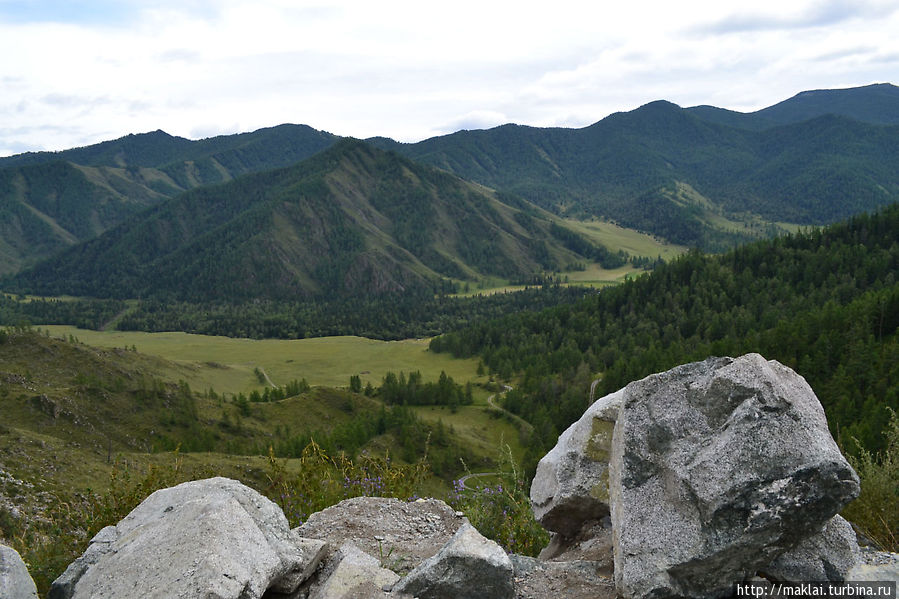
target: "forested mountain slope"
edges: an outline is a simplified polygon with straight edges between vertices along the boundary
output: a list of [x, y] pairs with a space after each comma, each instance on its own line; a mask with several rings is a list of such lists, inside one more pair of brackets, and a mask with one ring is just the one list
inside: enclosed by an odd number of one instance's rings
[[899, 409], [899, 205], [893, 205], [872, 216], [862, 215], [831, 227], [752, 244], [715, 257], [694, 251], [643, 276], [573, 304], [537, 313], [512, 314], [433, 339], [430, 349], [465, 356], [480, 355], [490, 369], [505, 377], [522, 376], [518, 389], [507, 396], [507, 408], [531, 421], [536, 427], [535, 456], [554, 444], [556, 436], [584, 411], [590, 382], [597, 372], [601, 379], [596, 398], [649, 374], [713, 355], [739, 355], [753, 351], [788, 365], [807, 378], [825, 408], [832, 430], [851, 452], [854, 438], [870, 449], [883, 445], [882, 431], [889, 419], [888, 408]]
[[520, 200], [506, 196], [504, 204], [492, 191], [349, 138], [308, 160], [288, 168], [245, 176], [229, 183], [194, 190], [138, 215], [119, 227], [5, 281], [4, 288], [48, 295], [65, 294], [98, 297], [161, 297], [191, 301], [306, 298], [360, 293], [377, 295], [433, 287], [443, 278], [471, 279], [485, 274], [522, 278], [589, 258], [619, 263], [623, 260], [552, 221], [548, 214]]
[[[494, 188], [508, 190], [546, 208], [564, 213], [600, 215], [679, 243], [715, 249], [779, 231], [775, 223], [825, 224], [899, 200], [899, 128], [890, 115], [899, 114], [899, 95], [895, 86], [807, 93], [770, 109], [759, 117], [772, 126], [746, 127], [730, 120], [710, 118], [705, 110], [683, 109], [666, 101], [653, 102], [628, 113], [618, 113], [584, 129], [546, 129], [507, 125], [488, 130], [464, 131], [411, 144], [402, 144], [382, 139], [374, 141], [419, 161], [435, 165]], [[817, 98], [817, 110], [802, 108]], [[868, 114], [870, 122], [856, 120]]]
[[786, 100], [766, 108], [750, 113], [744, 113], [708, 106], [698, 106], [687, 109], [693, 114], [711, 122], [753, 130], [760, 130], [774, 126], [796, 123], [826, 115], [846, 116], [855, 120], [871, 124], [888, 125], [899, 125], [899, 87], [888, 83], [881, 83], [856, 88], [804, 91]]
[[14, 272], [71, 245], [94, 237], [147, 207], [199, 186], [227, 181], [243, 174], [287, 166], [325, 149], [337, 140], [336, 136], [304, 126], [282, 125], [245, 134], [218, 137], [195, 141], [171, 136], [161, 131], [127, 137], [86, 147], [57, 152], [28, 153], [0, 159], [0, 275]]

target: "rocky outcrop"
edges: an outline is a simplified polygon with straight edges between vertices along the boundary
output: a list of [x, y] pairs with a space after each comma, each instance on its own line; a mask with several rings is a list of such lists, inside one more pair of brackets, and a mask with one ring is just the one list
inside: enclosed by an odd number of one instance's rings
[[284, 593], [292, 592], [315, 568], [325, 549], [325, 543], [318, 541], [302, 541], [290, 530], [285, 517], [278, 506], [252, 489], [230, 479], [213, 478], [184, 484], [154, 492], [118, 524], [104, 529], [94, 538], [85, 554], [73, 563], [53, 585], [50, 592], [51, 599], [76, 598], [162, 597], [259, 598], [268, 590]]
[[4, 545], [0, 544], [0, 596], [4, 599], [38, 599], [37, 590], [35, 584], [28, 571], [26, 565], [16, 550]]
[[[730, 594], [733, 584], [761, 572], [776, 581], [845, 580], [859, 556], [852, 528], [833, 514], [858, 494], [858, 480], [829, 434], [822, 407], [803, 378], [779, 363], [751, 354], [738, 358], [715, 358], [687, 365], [637, 381], [593, 404], [582, 417], [561, 435], [558, 443], [540, 463], [530, 492], [536, 518], [556, 535], [540, 557], [548, 559], [590, 559], [599, 564], [611, 534], [617, 591], [626, 598], [674, 595], [694, 597], [715, 597]], [[611, 513], [611, 525], [603, 525], [606, 509]]]
[[495, 543], [484, 538], [465, 519], [442, 501], [431, 499], [408, 502], [392, 499], [364, 497], [349, 499], [311, 516], [304, 525], [290, 531], [279, 507], [250, 488], [229, 479], [215, 478], [183, 484], [154, 493], [115, 526], [105, 527], [92, 541], [86, 552], [52, 585], [51, 598], [190, 597], [249, 599], [261, 596], [318, 599], [411, 598], [430, 599], [469, 597], [511, 599], [513, 567], [508, 555]]
[[425, 599], [510, 599], [514, 596], [513, 581], [513, 566], [509, 557], [498, 544], [485, 538], [466, 521], [439, 552], [416, 567], [393, 588], [394, 592], [411, 595]]
[[406, 574], [424, 560], [434, 555], [452, 538], [463, 522], [463, 518], [444, 502], [436, 499], [423, 499], [407, 502], [392, 498], [359, 497], [345, 500], [310, 516], [304, 524], [294, 531], [301, 536], [314, 539], [328, 540], [332, 547], [338, 547], [348, 540], [367, 553], [383, 561], [392, 570], [400, 574]]
[[384, 597], [400, 577], [391, 570], [382, 567], [378, 559], [362, 551], [351, 542], [346, 540], [337, 550], [319, 576], [320, 584], [311, 586], [309, 595], [310, 599], [363, 599]]
[[553, 449], [540, 461], [530, 489], [530, 496], [535, 516], [544, 528], [567, 537], [576, 535], [586, 521], [599, 520], [610, 514], [608, 479], [608, 469], [613, 431], [625, 394], [620, 391], [602, 398], [591, 405], [582, 417], [562, 434]]
[[899, 584], [899, 554], [878, 551], [868, 548], [862, 548], [859, 562], [852, 567], [846, 576], [846, 580], [865, 582], [892, 581]]
[[860, 492], [858, 478], [839, 451], [828, 430], [822, 407], [804, 379], [779, 363], [751, 354], [736, 359], [722, 358], [687, 365], [628, 384], [613, 435], [609, 477], [615, 550], [615, 576], [619, 591], [625, 597], [676, 596], [713, 597], [730, 594], [734, 582], [743, 581], [822, 526]]

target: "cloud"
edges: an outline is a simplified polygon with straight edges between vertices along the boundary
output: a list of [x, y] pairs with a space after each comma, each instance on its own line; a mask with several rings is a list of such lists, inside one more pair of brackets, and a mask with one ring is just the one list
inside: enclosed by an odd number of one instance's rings
[[470, 130], [487, 129], [511, 122], [505, 114], [490, 110], [473, 110], [451, 121], [442, 127], [438, 127], [438, 130], [444, 133], [449, 133], [462, 130]]
[[186, 62], [190, 63], [199, 61], [201, 57], [201, 53], [199, 51], [183, 48], [172, 48], [156, 55], [158, 60], [165, 63], [172, 62]]
[[811, 59], [818, 62], [830, 62], [843, 59], [866, 55], [875, 55], [878, 49], [876, 46], [864, 45], [865, 46], [846, 47], [816, 55]]
[[[806, 90], [858, 85], [895, 78], [895, 58], [899, 53], [899, 13], [892, 8], [896, 0], [837, 1], [833, 0], [757, 0], [742, 12], [734, 12], [734, 4], [707, 0], [585, 4], [579, 0], [557, 0], [551, 5], [510, 7], [481, 0], [461, 0], [453, 5], [407, 0], [374, 3], [357, 0], [154, 0], [95, 0], [95, 12], [116, 4], [112, 16], [81, 14], [68, 6], [85, 6], [89, 0], [0, 0], [0, 54], [16, 58], [0, 63], [0, 127], [29, 127], [30, 132], [0, 140], [5, 146], [31, 138], [34, 147], [59, 149], [160, 128], [174, 135], [193, 137], [245, 131], [290, 122], [362, 138], [379, 135], [410, 142], [463, 128], [477, 129], [509, 122], [538, 126], [581, 126], [661, 98], [683, 105], [708, 104], [751, 111]], [[78, 130], [52, 132], [41, 127], [56, 124], [78, 126]], [[15, 21], [7, 16], [27, 4]]]
[[851, 0], [817, 0], [799, 11], [785, 15], [782, 6], [775, 7], [763, 12], [742, 12], [729, 15], [719, 20], [689, 28], [691, 32], [702, 34], [723, 34], [781, 30], [789, 30], [833, 26], [850, 20], [863, 18], [868, 19], [887, 17], [899, 9], [891, 3]]

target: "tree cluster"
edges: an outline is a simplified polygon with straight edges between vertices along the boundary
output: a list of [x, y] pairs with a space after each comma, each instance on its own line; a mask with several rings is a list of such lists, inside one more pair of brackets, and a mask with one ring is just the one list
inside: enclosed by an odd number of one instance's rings
[[854, 438], [869, 449], [880, 449], [889, 408], [899, 409], [899, 208], [896, 204], [873, 216], [861, 215], [839, 225], [747, 245], [721, 255], [705, 255], [695, 250], [648, 274], [574, 303], [536, 312], [519, 313], [480, 323], [433, 339], [430, 349], [465, 356], [479, 355], [491, 371], [505, 378], [522, 377], [515, 391], [507, 394], [507, 408], [533, 423], [537, 440], [546, 450], [554, 444], [557, 435], [584, 411], [591, 379], [600, 378], [598, 397], [654, 372], [713, 355], [740, 355], [751, 351], [778, 360], [805, 376], [823, 403], [833, 432], [845, 443]]

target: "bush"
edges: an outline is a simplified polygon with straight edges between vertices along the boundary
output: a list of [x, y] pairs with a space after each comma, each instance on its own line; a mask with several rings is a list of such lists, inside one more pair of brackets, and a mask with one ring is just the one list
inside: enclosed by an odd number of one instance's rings
[[482, 535], [497, 542], [508, 552], [524, 555], [535, 556], [549, 543], [549, 534], [536, 522], [531, 507], [526, 483], [520, 475], [520, 470], [511, 455], [510, 449], [506, 446], [500, 458], [500, 471], [495, 475], [500, 481], [494, 486], [483, 486], [473, 490], [466, 488], [460, 480], [454, 482], [454, 491], [446, 501], [457, 510], [464, 512], [472, 524]]
[[406, 499], [416, 497], [429, 470], [426, 457], [410, 465], [393, 464], [388, 455], [382, 457], [363, 454], [354, 461], [342, 452], [331, 458], [316, 442], [312, 441], [301, 452], [297, 472], [288, 472], [285, 462], [276, 459], [273, 450], [269, 449], [269, 486], [266, 493], [272, 500], [279, 504], [292, 527], [299, 526], [312, 514], [348, 498], [363, 496], [392, 497]]
[[843, 516], [852, 522], [867, 536], [878, 544], [882, 550], [895, 552], [899, 551], [899, 415], [891, 410], [890, 422], [884, 434], [886, 439], [886, 450], [873, 454], [859, 446], [858, 456], [849, 458], [861, 481], [861, 495], [843, 510]]

